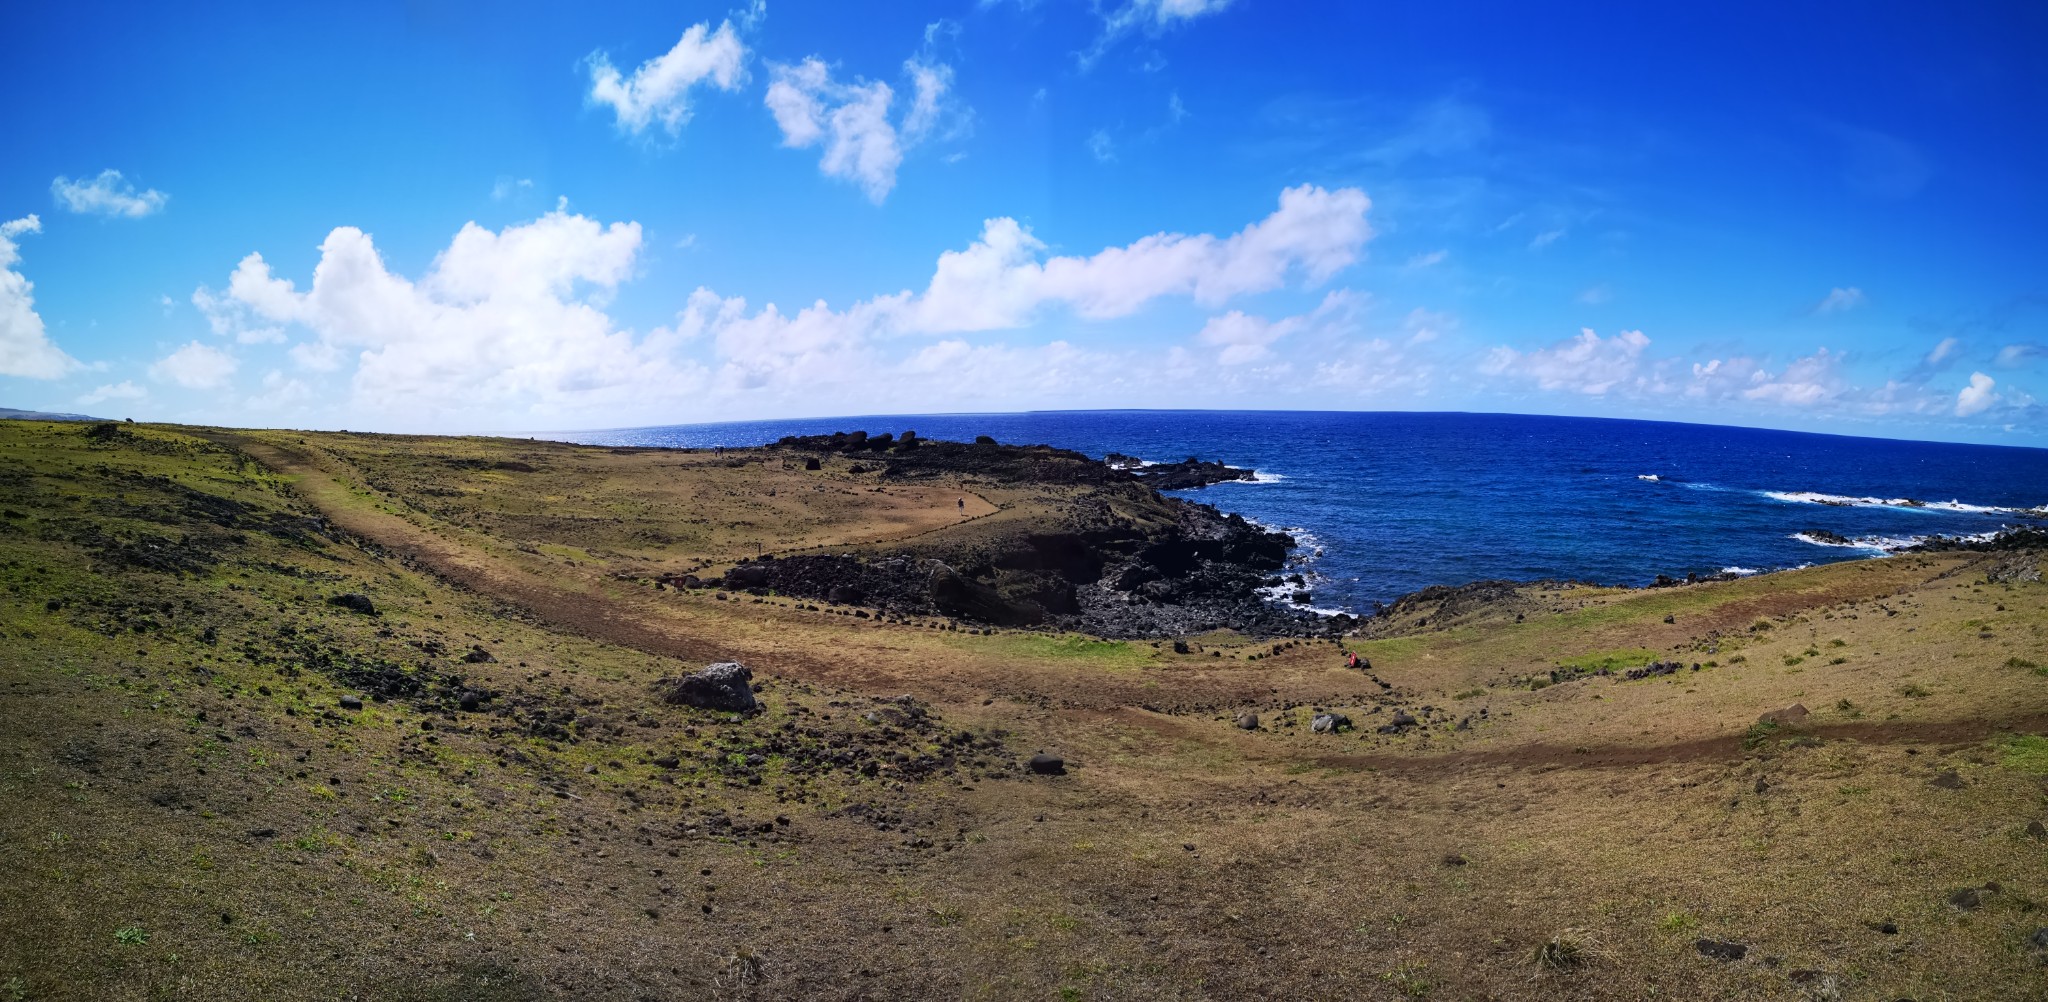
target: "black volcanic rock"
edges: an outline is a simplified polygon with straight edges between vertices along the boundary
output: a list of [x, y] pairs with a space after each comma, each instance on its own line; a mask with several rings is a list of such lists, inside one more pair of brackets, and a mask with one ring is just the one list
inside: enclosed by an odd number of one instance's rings
[[1230, 467], [1218, 461], [1204, 461], [1194, 456], [1176, 463], [1132, 467], [1129, 471], [1147, 486], [1160, 491], [1193, 489], [1228, 481], [1253, 481], [1257, 471]]

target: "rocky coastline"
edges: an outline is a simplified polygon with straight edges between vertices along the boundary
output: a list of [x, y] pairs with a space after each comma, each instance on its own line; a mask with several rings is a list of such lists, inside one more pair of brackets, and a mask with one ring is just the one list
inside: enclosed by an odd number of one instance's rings
[[1058, 484], [1090, 488], [1048, 525], [885, 548], [761, 556], [741, 561], [716, 578], [664, 578], [669, 585], [789, 596], [896, 616], [941, 616], [966, 624], [1063, 629], [1119, 638], [1178, 637], [1226, 627], [1259, 636], [1338, 636], [1356, 623], [1348, 614], [1330, 617], [1268, 601], [1261, 590], [1279, 588], [1294, 539], [1210, 506], [1160, 493], [1255, 475], [1200, 458], [1138, 469], [1050, 446], [934, 441], [915, 435], [847, 433], [784, 438], [769, 448], [806, 457], [805, 467], [814, 469], [828, 455], [860, 457], [859, 471], [876, 475], [881, 483], [914, 483], [951, 476], [1001, 484]]

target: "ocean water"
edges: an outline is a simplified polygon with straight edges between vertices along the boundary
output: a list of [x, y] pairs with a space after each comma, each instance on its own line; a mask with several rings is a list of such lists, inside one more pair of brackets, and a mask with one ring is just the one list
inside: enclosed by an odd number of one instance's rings
[[[1258, 482], [1227, 483], [1179, 493], [1297, 535], [1318, 610], [1359, 612], [1425, 586], [1482, 580], [1554, 578], [1638, 586], [1665, 575], [1747, 573], [1874, 556], [1929, 535], [1973, 535], [2030, 522], [2024, 511], [2048, 507], [2048, 450], [1899, 441], [1700, 425], [1604, 419], [1447, 413], [1105, 411], [764, 421], [545, 434], [540, 437], [591, 444], [686, 447], [758, 445], [789, 435], [858, 429], [964, 441], [983, 433], [1013, 444], [1049, 444], [1097, 456], [1116, 451], [1159, 462], [1200, 456], [1259, 471]], [[1811, 529], [1846, 537], [1852, 544], [1824, 545]]]

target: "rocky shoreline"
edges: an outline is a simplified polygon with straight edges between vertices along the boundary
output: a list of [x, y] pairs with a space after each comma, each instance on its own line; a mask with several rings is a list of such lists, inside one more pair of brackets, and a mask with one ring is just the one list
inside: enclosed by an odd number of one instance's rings
[[[1521, 589], [1590, 587], [1588, 582], [1481, 581], [1458, 586], [1435, 586], [1380, 604], [1367, 616], [1310, 612], [1305, 583], [1286, 569], [1297, 540], [1209, 505], [1161, 493], [1256, 478], [1256, 472], [1194, 457], [1175, 463], [1147, 464], [1116, 452], [1102, 460], [1044, 445], [1005, 445], [985, 436], [968, 443], [923, 439], [914, 432], [876, 435], [858, 431], [785, 438], [765, 448], [804, 457], [805, 469], [819, 469], [827, 456], [858, 457], [850, 472], [875, 475], [881, 483], [913, 484], [949, 476], [1002, 485], [1049, 484], [1086, 489], [1049, 524], [964, 538], [942, 538], [902, 546], [749, 557], [716, 576], [669, 575], [660, 579], [665, 585], [788, 597], [855, 608], [854, 615], [949, 618], [965, 628], [996, 627], [1070, 630], [1108, 638], [1176, 638], [1224, 628], [1259, 637], [1337, 637], [1387, 626], [1456, 620], [1487, 607], [1512, 610]], [[2033, 528], [1993, 542], [1937, 539], [1914, 549], [2003, 549], [2041, 546], [2041, 531]], [[1643, 588], [1663, 588], [1739, 577], [1724, 573], [1677, 578], [1660, 574]]]
[[934, 441], [914, 435], [850, 433], [785, 438], [768, 448], [805, 456], [805, 468], [816, 469], [827, 455], [859, 456], [859, 472], [876, 474], [882, 483], [914, 483], [952, 475], [1003, 484], [1058, 484], [1089, 488], [1051, 524], [961, 538], [945, 538], [890, 548], [758, 557], [742, 561], [714, 579], [664, 578], [670, 586], [719, 588], [853, 606], [891, 616], [942, 616], [972, 625], [1054, 628], [1120, 638], [1177, 637], [1228, 627], [1259, 636], [1337, 636], [1356, 623], [1349, 614], [1330, 617], [1269, 602], [1260, 591], [1279, 587], [1294, 538], [1201, 503], [1165, 496], [1160, 492], [1252, 477], [1255, 473], [1197, 459], [1134, 469], [1048, 446], [1007, 446], [986, 438], [970, 443]]

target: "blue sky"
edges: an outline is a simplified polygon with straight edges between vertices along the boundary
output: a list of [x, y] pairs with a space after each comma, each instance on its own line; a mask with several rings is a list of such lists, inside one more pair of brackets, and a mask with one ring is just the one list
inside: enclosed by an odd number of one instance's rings
[[1378, 6], [1249, 0], [971, 0], [925, 4], [451, 4], [8, 6], [0, 168], [0, 404], [164, 420], [389, 430], [510, 431], [834, 414], [1103, 407], [1477, 410], [1641, 417], [1919, 438], [2048, 445], [2047, 172], [2048, 10], [2033, 4], [1644, 5], [1566, 15], [1509, 3]]

